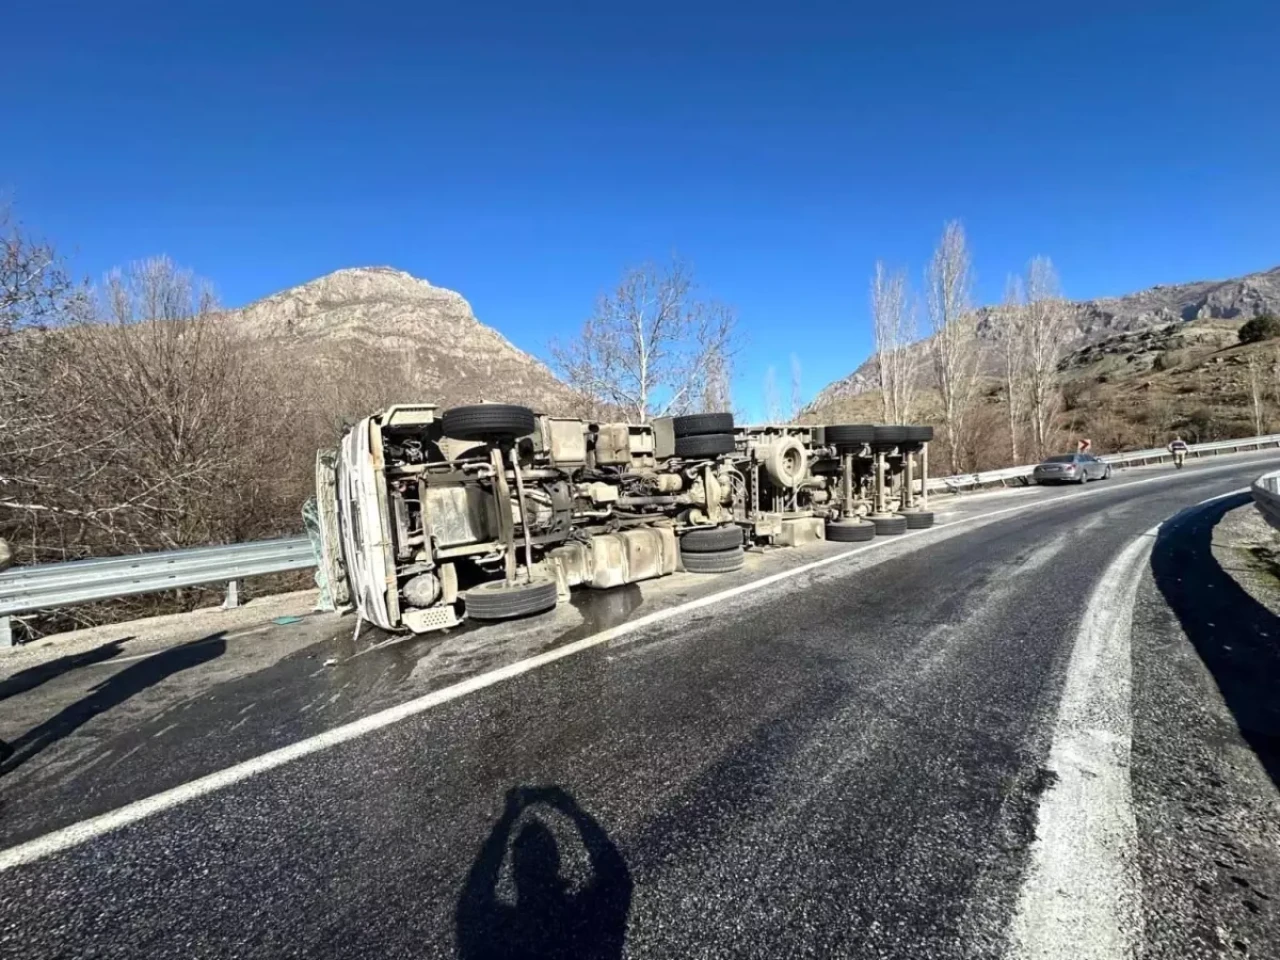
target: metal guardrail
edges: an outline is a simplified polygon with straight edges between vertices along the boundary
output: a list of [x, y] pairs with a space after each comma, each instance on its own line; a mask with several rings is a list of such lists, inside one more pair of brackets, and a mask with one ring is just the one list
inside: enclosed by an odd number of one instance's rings
[[1252, 484], [1251, 491], [1256, 507], [1268, 524], [1276, 530], [1280, 530], [1280, 471], [1273, 471], [1262, 476]]
[[288, 538], [115, 557], [17, 567], [0, 574], [0, 648], [12, 644], [10, 616], [34, 611], [204, 584], [233, 583], [248, 577], [313, 567], [315, 560], [310, 540], [306, 537]]
[[[958, 492], [962, 490], [995, 484], [1007, 484], [1011, 481], [1027, 482], [1036, 466], [1031, 464], [978, 473], [932, 478], [928, 482], [928, 489], [932, 492]], [[1262, 449], [1269, 447], [1280, 447], [1280, 434], [1188, 445], [1188, 456], [1197, 458], [1202, 456]], [[1164, 448], [1154, 448], [1145, 450], [1101, 455], [1097, 459], [1118, 466], [1140, 465], [1171, 460], [1173, 456]]]

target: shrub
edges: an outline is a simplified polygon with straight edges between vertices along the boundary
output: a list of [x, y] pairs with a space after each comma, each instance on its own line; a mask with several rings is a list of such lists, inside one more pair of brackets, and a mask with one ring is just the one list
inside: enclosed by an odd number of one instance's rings
[[1259, 342], [1280, 336], [1280, 318], [1269, 314], [1263, 314], [1249, 320], [1241, 326], [1238, 332], [1239, 341], [1245, 344]]

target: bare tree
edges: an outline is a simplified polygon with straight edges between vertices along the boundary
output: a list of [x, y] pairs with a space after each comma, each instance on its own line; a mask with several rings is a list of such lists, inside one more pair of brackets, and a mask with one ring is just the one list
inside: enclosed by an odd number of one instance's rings
[[702, 386], [699, 392], [700, 400], [697, 406], [697, 412], [725, 412], [733, 410], [732, 386], [732, 359], [726, 351], [715, 351], [708, 357], [707, 372]]
[[768, 423], [779, 423], [784, 419], [781, 404], [781, 400], [777, 380], [776, 368], [770, 365], [766, 371], [764, 382], [764, 396], [765, 418]]
[[1058, 365], [1069, 330], [1069, 320], [1056, 271], [1049, 257], [1037, 256], [1028, 265], [1026, 279], [1026, 305], [1022, 313], [1021, 337], [1025, 341], [1027, 398], [1036, 457], [1044, 457], [1050, 450], [1053, 418], [1062, 404]]
[[1007, 278], [1003, 314], [1001, 353], [1004, 371], [1011, 464], [1019, 463], [1018, 435], [1023, 415], [1023, 404], [1026, 388], [1026, 344], [1023, 329], [1025, 322], [1025, 293], [1021, 278], [1012, 275]]
[[61, 259], [52, 245], [34, 238], [24, 230], [7, 205], [0, 204], [0, 338], [22, 328], [37, 327], [63, 320], [71, 309], [83, 301], [83, 293], [68, 275]]
[[803, 405], [802, 394], [802, 369], [800, 359], [796, 354], [792, 353], [790, 359], [791, 380], [790, 385], [790, 402], [788, 422], [797, 422]]
[[975, 322], [970, 310], [971, 262], [963, 227], [959, 221], [950, 221], [944, 227], [944, 231], [926, 272], [928, 303], [932, 332], [929, 347], [940, 398], [943, 434], [952, 471], [963, 469], [966, 461], [967, 418], [974, 398], [978, 381], [978, 358]]
[[871, 307], [876, 365], [881, 391], [883, 421], [887, 423], [907, 423], [911, 419], [917, 376], [917, 352], [911, 348], [917, 338], [916, 307], [905, 270], [889, 271], [882, 262], [876, 261], [871, 286]]
[[613, 293], [601, 297], [594, 312], [573, 342], [551, 344], [553, 363], [567, 383], [581, 395], [589, 408], [618, 410], [636, 422], [644, 423], [657, 416], [686, 411], [698, 407], [709, 372], [725, 371], [737, 347], [736, 316], [731, 307], [697, 298], [691, 268], [678, 260], [663, 268], [650, 264], [628, 270]]
[[1265, 433], [1265, 402], [1264, 398], [1267, 378], [1261, 357], [1255, 352], [1250, 352], [1246, 359], [1246, 375], [1250, 398], [1255, 435], [1260, 436]]

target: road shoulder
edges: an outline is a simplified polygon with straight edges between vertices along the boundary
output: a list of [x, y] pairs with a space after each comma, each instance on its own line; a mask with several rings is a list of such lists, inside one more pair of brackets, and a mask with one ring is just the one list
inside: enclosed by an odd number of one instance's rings
[[1133, 799], [1140, 836], [1139, 868], [1142, 875], [1146, 956], [1164, 958], [1275, 956], [1280, 948], [1280, 800], [1276, 782], [1277, 711], [1268, 705], [1279, 680], [1280, 584], [1256, 551], [1275, 542], [1246, 497], [1239, 496], [1191, 511], [1167, 524], [1153, 555], [1152, 576], [1141, 588], [1133, 622], [1134, 706]]

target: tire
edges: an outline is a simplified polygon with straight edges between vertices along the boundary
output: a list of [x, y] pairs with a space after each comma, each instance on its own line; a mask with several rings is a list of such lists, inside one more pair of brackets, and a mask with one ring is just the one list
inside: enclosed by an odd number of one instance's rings
[[827, 540], [837, 542], [860, 542], [872, 540], [876, 534], [875, 524], [860, 520], [853, 521], [843, 520], [841, 521], [829, 521], [825, 528]]
[[775, 487], [785, 490], [796, 488], [808, 474], [808, 453], [803, 444], [795, 437], [788, 436], [769, 442], [768, 453], [764, 463], [766, 473]]
[[735, 452], [735, 437], [728, 432], [682, 437], [675, 439], [675, 456], [686, 459], [711, 459], [723, 454]]
[[742, 529], [734, 524], [708, 528], [699, 528], [688, 531], [680, 539], [680, 548], [682, 552], [697, 553], [714, 553], [741, 548], [743, 544]]
[[906, 518], [906, 525], [907, 529], [926, 529], [930, 528], [934, 525], [935, 517], [934, 513], [930, 511], [911, 511], [902, 515]]
[[894, 514], [881, 517], [869, 517], [870, 522], [875, 526], [876, 534], [881, 536], [890, 535], [899, 535], [905, 533], [908, 528], [908, 522], [906, 516]]
[[824, 431], [825, 442], [838, 447], [845, 446], [860, 446], [874, 441], [876, 428], [872, 425], [864, 424], [843, 424], [839, 425], [825, 426]]
[[930, 426], [906, 426], [902, 428], [906, 431], [905, 442], [916, 443], [931, 442], [934, 437], [934, 428]]
[[554, 581], [535, 580], [531, 583], [508, 584], [503, 581], [492, 581], [472, 588], [465, 593], [466, 615], [474, 619], [487, 620], [504, 620], [542, 612], [554, 608], [557, 602], [557, 587]]
[[442, 430], [445, 436], [459, 440], [485, 440], [493, 438], [514, 438], [528, 435], [534, 431], [536, 425], [534, 412], [527, 407], [509, 404], [478, 404], [453, 408], [444, 413], [442, 419]]
[[873, 443], [880, 446], [896, 446], [907, 441], [907, 428], [902, 426], [875, 426]]
[[732, 413], [708, 413], [673, 417], [672, 426], [675, 439], [710, 434], [731, 433], [734, 429], [734, 419]]
[[745, 554], [740, 546], [731, 549], [713, 552], [700, 552], [682, 553], [681, 557], [685, 572], [701, 574], [715, 574], [731, 572], [741, 569], [745, 562]]

